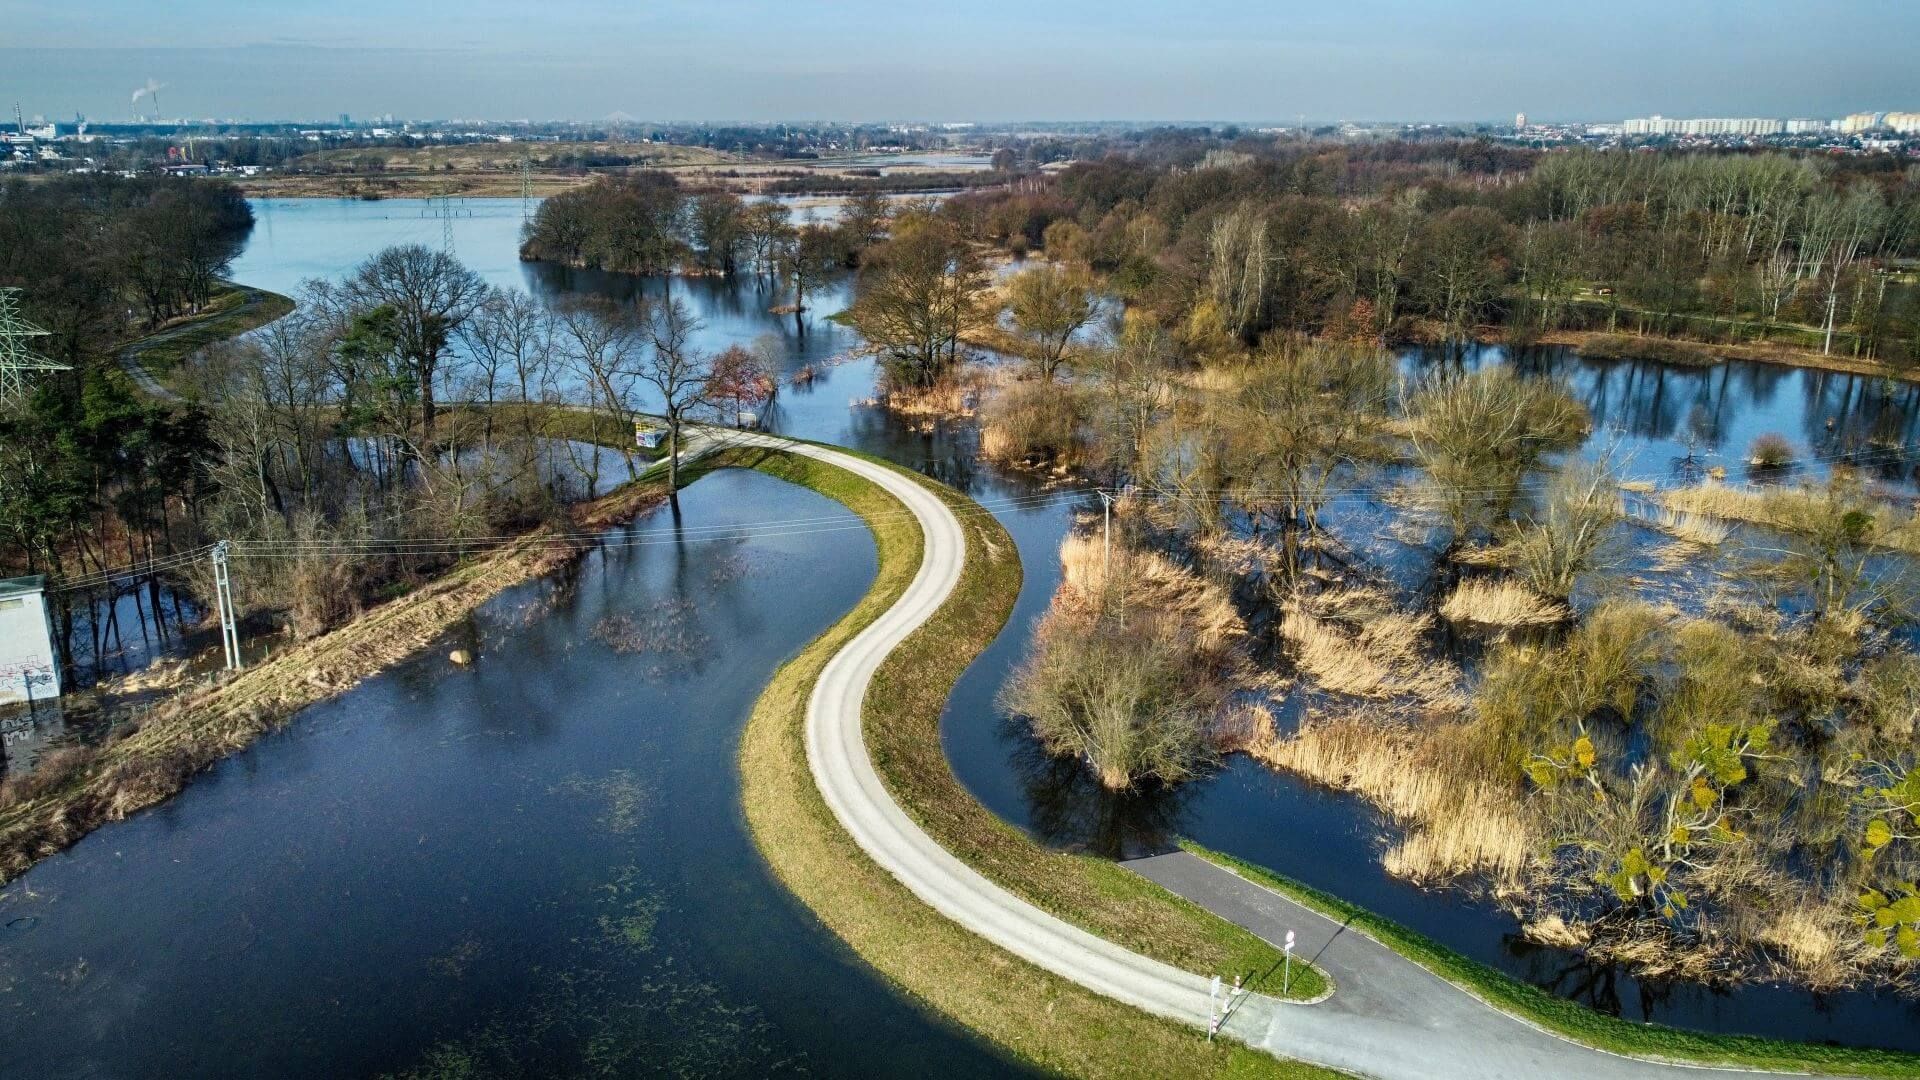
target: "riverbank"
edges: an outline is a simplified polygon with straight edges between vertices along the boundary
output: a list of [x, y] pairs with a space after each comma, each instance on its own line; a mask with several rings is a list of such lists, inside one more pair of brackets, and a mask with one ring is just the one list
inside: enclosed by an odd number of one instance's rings
[[123, 368], [143, 391], [156, 398], [171, 399], [178, 396], [163, 382], [187, 356], [212, 344], [238, 337], [278, 320], [294, 310], [296, 302], [281, 294], [227, 281], [216, 292], [212, 300], [201, 312], [170, 324], [117, 350]]
[[[163, 801], [183, 788], [195, 773], [242, 749], [307, 706], [337, 695], [423, 647], [500, 591], [557, 569], [592, 546], [572, 534], [577, 530], [600, 530], [666, 503], [665, 478], [648, 475], [601, 498], [572, 508], [565, 531], [548, 526], [464, 561], [417, 590], [382, 604], [342, 627], [292, 647], [228, 679], [187, 691], [116, 731], [110, 741], [97, 747], [73, 747], [50, 756], [30, 773], [0, 788], [0, 884], [15, 878], [41, 859], [64, 849], [98, 827]], [[722, 451], [712, 460], [685, 465], [682, 486], [726, 462], [732, 452]]]
[[[923, 540], [918, 526], [893, 497], [848, 472], [794, 455], [770, 452], [754, 467], [836, 499], [866, 519], [879, 547], [879, 574], [860, 605], [780, 670], [754, 709], [740, 751], [745, 812], [756, 842], [779, 878], [857, 953], [907, 992], [1022, 1057], [1052, 1071], [1095, 1076], [1222, 1075], [1327, 1076], [1323, 1070], [1280, 1060], [1237, 1043], [1203, 1041], [1196, 1032], [1092, 993], [1006, 953], [937, 913], [871, 860], [841, 828], [813, 782], [804, 741], [807, 702], [821, 670], [840, 648], [892, 606], [918, 571]], [[1104, 860], [1047, 851], [979, 805], [954, 779], [938, 740], [938, 719], [952, 683], [1004, 624], [1021, 580], [1017, 551], [998, 522], [961, 496], [923, 480], [961, 515], [969, 555], [959, 584], [937, 613], [883, 663], [867, 699], [864, 736], [874, 764], [896, 800], [942, 845], [995, 882], [1056, 915], [1121, 944], [1194, 971], [1265, 975], [1281, 956], [1272, 946]], [[1296, 969], [1294, 996], [1317, 997], [1326, 989], [1318, 974]]]
[[1340, 923], [1343, 928], [1371, 939], [1494, 1008], [1572, 1042], [1628, 1057], [1710, 1068], [1734, 1068], [1871, 1077], [1920, 1077], [1920, 1055], [1896, 1052], [1697, 1032], [1653, 1024], [1635, 1023], [1591, 1009], [1511, 977], [1393, 921], [1286, 876], [1189, 841], [1182, 848]]
[[[1920, 381], [1920, 371], [1904, 371], [1876, 361], [1823, 353], [1780, 343], [1719, 344], [1680, 338], [1577, 330], [1555, 330], [1529, 338], [1526, 344], [1567, 346], [1580, 353], [1602, 359], [1652, 360], [1669, 363], [1709, 366], [1728, 360], [1739, 360], [1878, 378]], [[1512, 335], [1498, 330], [1483, 339], [1491, 343], [1511, 343]]]

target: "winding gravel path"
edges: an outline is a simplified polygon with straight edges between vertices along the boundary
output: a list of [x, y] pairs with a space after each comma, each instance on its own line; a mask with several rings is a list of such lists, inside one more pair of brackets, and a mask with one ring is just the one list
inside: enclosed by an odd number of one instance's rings
[[[961, 578], [967, 544], [959, 520], [933, 492], [907, 476], [839, 450], [755, 434], [728, 432], [725, 442], [779, 448], [840, 467], [880, 486], [910, 509], [924, 533], [923, 563], [901, 598], [826, 663], [808, 703], [805, 738], [811, 772], [829, 808], [862, 849], [924, 902], [972, 932], [1050, 972], [1152, 1013], [1199, 1027], [1209, 1023], [1209, 979], [1136, 954], [1070, 925], [989, 881], [932, 840], [890, 796], [868, 756], [862, 733], [862, 705], [872, 679], [885, 658], [939, 609]], [[1697, 1076], [1714, 1070], [1631, 1060], [1570, 1043], [1501, 1012], [1380, 945], [1245, 879], [1191, 856], [1177, 855], [1133, 864], [1144, 875], [1271, 940], [1294, 928], [1300, 936], [1298, 954], [1321, 965], [1336, 981], [1333, 996], [1317, 1004], [1286, 1003], [1260, 994], [1246, 997], [1225, 1024], [1228, 1034], [1281, 1056], [1381, 1078], [1582, 1077], [1621, 1078]]]

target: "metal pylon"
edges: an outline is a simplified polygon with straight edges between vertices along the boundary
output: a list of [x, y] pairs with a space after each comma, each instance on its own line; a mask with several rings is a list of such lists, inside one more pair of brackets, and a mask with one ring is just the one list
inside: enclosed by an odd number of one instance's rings
[[531, 216], [532, 195], [531, 154], [523, 151], [519, 164], [520, 195], [523, 224], [530, 220]]
[[29, 390], [29, 373], [68, 370], [68, 366], [47, 360], [27, 349], [27, 339], [49, 336], [49, 332], [28, 322], [19, 315], [18, 288], [0, 288], [0, 404], [24, 399]]

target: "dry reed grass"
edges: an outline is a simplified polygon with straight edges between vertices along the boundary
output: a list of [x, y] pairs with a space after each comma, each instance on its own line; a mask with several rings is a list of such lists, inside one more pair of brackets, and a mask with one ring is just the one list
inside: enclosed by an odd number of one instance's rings
[[1902, 508], [1889, 501], [1858, 495], [1839, 495], [1817, 487], [1771, 488], [1738, 487], [1710, 480], [1699, 485], [1668, 491], [1661, 496], [1662, 505], [1676, 512], [1749, 522], [1792, 533], [1814, 532], [1816, 524], [1834, 515], [1855, 510], [1867, 514], [1872, 523], [1867, 538], [1875, 545], [1920, 556], [1920, 521], [1911, 508]]
[[1293, 771], [1330, 787], [1358, 793], [1390, 815], [1406, 831], [1383, 859], [1387, 872], [1419, 883], [1445, 880], [1481, 871], [1506, 884], [1516, 883], [1531, 860], [1537, 843], [1534, 829], [1512, 796], [1512, 787], [1471, 775], [1461, 768], [1464, 730], [1460, 723], [1400, 724], [1370, 711], [1311, 717], [1294, 735], [1252, 748], [1251, 754], [1267, 764]]
[[[1433, 623], [1430, 616], [1388, 611], [1359, 614], [1360, 628], [1352, 633], [1309, 609], [1308, 604], [1295, 597], [1284, 605], [1280, 633], [1293, 647], [1295, 664], [1327, 691], [1373, 700], [1412, 699], [1435, 710], [1454, 711], [1466, 705], [1460, 689], [1461, 674], [1452, 663], [1427, 656], [1422, 639]], [[1362, 606], [1351, 595], [1334, 594], [1315, 603], [1322, 610], [1341, 609], [1343, 619]]]
[[1732, 535], [1732, 526], [1726, 521], [1709, 515], [1679, 510], [1669, 505], [1663, 505], [1654, 523], [1661, 530], [1687, 543], [1704, 547], [1716, 547], [1726, 542]]
[[1063, 584], [1055, 606], [1083, 615], [1097, 615], [1112, 581], [1116, 602], [1164, 617], [1183, 627], [1192, 648], [1208, 655], [1228, 655], [1246, 640], [1246, 626], [1225, 591], [1158, 554], [1115, 546], [1109, 564], [1105, 546], [1099, 536], [1069, 535], [1061, 545]]
[[1554, 625], [1567, 619], [1570, 613], [1565, 605], [1540, 596], [1520, 582], [1510, 579], [1491, 579], [1477, 578], [1462, 581], [1439, 608], [1441, 616], [1451, 622], [1496, 627], [1514, 627]]

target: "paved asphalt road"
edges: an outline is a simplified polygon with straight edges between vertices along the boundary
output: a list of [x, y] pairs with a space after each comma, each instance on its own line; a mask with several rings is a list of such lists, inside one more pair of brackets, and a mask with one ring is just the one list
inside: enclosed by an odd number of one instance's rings
[[[902, 597], [827, 663], [809, 701], [805, 733], [810, 768], [828, 806], [862, 849], [923, 901], [971, 931], [1036, 965], [1107, 996], [1184, 1023], [1203, 1027], [1210, 1018], [1209, 979], [1135, 954], [1049, 915], [983, 877], [935, 842], [892, 800], [870, 761], [862, 736], [862, 704], [872, 678], [885, 657], [938, 610], [959, 579], [966, 551], [961, 524], [940, 498], [907, 476], [837, 450], [758, 435], [730, 435], [730, 440], [779, 447], [836, 465], [880, 485], [909, 508], [925, 533], [923, 564]], [[1274, 942], [1292, 928], [1300, 936], [1296, 951], [1331, 974], [1336, 990], [1316, 1004], [1287, 1003], [1259, 994], [1248, 996], [1226, 1022], [1227, 1033], [1279, 1056], [1314, 1062], [1359, 1075], [1385, 1078], [1696, 1077], [1711, 1070], [1630, 1060], [1567, 1042], [1493, 1008], [1372, 940], [1195, 856], [1178, 853], [1131, 863], [1139, 873]]]

